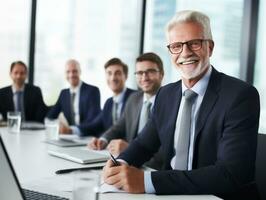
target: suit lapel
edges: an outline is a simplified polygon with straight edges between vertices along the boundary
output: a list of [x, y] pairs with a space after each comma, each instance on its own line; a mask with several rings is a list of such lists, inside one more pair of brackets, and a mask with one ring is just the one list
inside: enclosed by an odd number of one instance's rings
[[63, 98], [63, 107], [65, 107], [65, 113], [64, 113], [66, 118], [67, 118], [69, 124], [71, 124], [71, 115], [70, 106], [71, 108], [70, 101], [70, 90], [69, 88], [63, 92], [66, 93], [62, 96]]
[[123, 112], [125, 105], [125, 103], [129, 95], [129, 91], [130, 92], [128, 88], [127, 88], [124, 95], [123, 100], [122, 108], [121, 109], [121, 114]]
[[213, 108], [217, 100], [218, 96], [218, 94], [217, 94], [220, 84], [220, 77], [218, 72], [213, 68], [213, 69], [209, 82], [207, 89], [200, 108], [199, 113], [197, 120], [195, 132], [195, 138], [196, 140], [205, 123], [209, 114]]
[[131, 133], [129, 137], [130, 137], [130, 138], [129, 142], [130, 141], [135, 137], [136, 137], [138, 129], [140, 114], [142, 108], [143, 98], [143, 93], [141, 93], [136, 100], [134, 107], [133, 111], [132, 109], [133, 114], [132, 117], [133, 115], [132, 126], [133, 128]]
[[[24, 93], [23, 105], [24, 107], [24, 114], [25, 116], [24, 117], [26, 118], [26, 111], [29, 111], [32, 105], [31, 104], [30, 102], [29, 104], [30, 99], [29, 96], [30, 94], [29, 93], [27, 84], [25, 84]], [[29, 107], [27, 107], [28, 104]], [[29, 103], [26, 103], [27, 102]]]
[[106, 111], [105, 114], [106, 112], [105, 116], [102, 116], [106, 119], [107, 123], [107, 126], [111, 126], [113, 125], [112, 112], [113, 103], [113, 99], [111, 96], [111, 98], [108, 102], [108, 103], [106, 107]]
[[12, 86], [10, 86], [8, 90], [8, 99], [6, 103], [7, 103], [7, 107], [8, 109], [7, 110], [11, 109], [9, 110], [11, 111], [15, 110], [15, 108], [13, 98]]
[[[83, 97], [82, 99], [83, 95], [84, 95], [85, 98], [85, 94], [83, 94], [84, 92], [85, 88], [83, 87], [85, 87], [83, 83], [82, 83], [80, 88], [79, 103], [79, 110], [80, 122], [84, 121], [83, 120], [83, 112], [87, 109], [83, 108], [83, 105], [87, 104], [86, 103], [85, 101], [83, 104], [82, 100], [83, 102]], [[85, 116], [84, 117], [85, 119]]]
[[168, 123], [167, 127], [170, 127], [166, 129], [164, 134], [168, 134], [163, 138], [165, 138], [165, 142], [166, 146], [165, 150], [166, 160], [169, 165], [169, 166], [166, 166], [166, 168], [170, 168], [170, 162], [174, 154], [174, 136], [175, 132], [177, 115], [178, 113], [182, 94], [181, 81], [179, 81], [176, 86], [174, 90], [171, 94], [169, 92], [171, 102], [168, 102], [168, 115], [167, 120], [168, 118]]

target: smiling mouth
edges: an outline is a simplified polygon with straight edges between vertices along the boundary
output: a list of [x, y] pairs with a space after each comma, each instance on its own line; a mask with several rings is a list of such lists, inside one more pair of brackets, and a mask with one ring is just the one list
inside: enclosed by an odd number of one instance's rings
[[193, 64], [199, 61], [197, 60], [191, 60], [187, 61], [180, 62], [177, 64], [186, 65]]

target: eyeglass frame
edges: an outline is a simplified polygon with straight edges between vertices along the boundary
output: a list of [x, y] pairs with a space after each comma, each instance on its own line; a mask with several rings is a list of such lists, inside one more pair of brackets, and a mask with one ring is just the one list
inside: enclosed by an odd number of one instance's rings
[[155, 69], [152, 68], [148, 69], [144, 71], [137, 71], [133, 73], [138, 77], [141, 77], [145, 74], [147, 76], [153, 75], [158, 72], [160, 72], [160, 70], [159, 69]]
[[[212, 40], [210, 39], [192, 39], [194, 40], [190, 40], [185, 42], [176, 42], [169, 44], [166, 46], [171, 54], [178, 54], [182, 53], [184, 44], [186, 44], [190, 51], [196, 51], [201, 49], [202, 47], [202, 43], [206, 41], [211, 41], [212, 43]], [[171, 45], [175, 45], [173, 44], [181, 44], [182, 46], [180, 50], [181, 51], [177, 53], [173, 53], [171, 49]], [[194, 41], [200, 41], [200, 46], [198, 48], [194, 49], [192, 49], [188, 43], [192, 42]]]

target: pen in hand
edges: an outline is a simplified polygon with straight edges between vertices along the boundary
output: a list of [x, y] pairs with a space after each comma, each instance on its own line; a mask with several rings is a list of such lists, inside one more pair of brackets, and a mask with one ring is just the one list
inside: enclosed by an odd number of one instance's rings
[[120, 166], [120, 164], [110, 152], [110, 156], [112, 161], [115, 167], [116, 166]]
[[[109, 152], [111, 159], [112, 162], [114, 166], [120, 166], [120, 164], [110, 152]], [[104, 183], [105, 185], [105, 181], [104, 181], [100, 184], [101, 187]]]

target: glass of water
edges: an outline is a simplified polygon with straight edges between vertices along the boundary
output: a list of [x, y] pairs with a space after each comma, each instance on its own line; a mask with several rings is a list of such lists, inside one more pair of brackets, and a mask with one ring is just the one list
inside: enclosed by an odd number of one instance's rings
[[9, 132], [14, 133], [18, 133], [20, 132], [21, 120], [21, 112], [13, 111], [9, 112], [7, 112], [7, 127]]
[[58, 140], [59, 138], [59, 125], [57, 120], [53, 120], [45, 119], [45, 124], [46, 140]]

